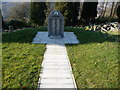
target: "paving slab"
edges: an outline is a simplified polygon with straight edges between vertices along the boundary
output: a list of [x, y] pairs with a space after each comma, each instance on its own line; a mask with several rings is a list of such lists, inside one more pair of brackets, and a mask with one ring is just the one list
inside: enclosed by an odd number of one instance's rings
[[65, 83], [69, 84], [73, 84], [72, 81], [72, 79], [62, 79], [64, 80], [58, 79], [43, 79], [42, 78], [41, 83], [47, 84], [52, 83], [56, 83], [67, 84]]
[[[48, 32], [37, 32], [36, 36], [34, 37], [36, 38], [34, 38], [32, 43], [44, 43], [47, 44], [45, 43], [53, 44], [53, 43], [57, 44], [55, 43], [60, 44], [70, 43], [73, 44], [78, 44], [79, 42], [76, 37], [74, 33], [72, 32], [64, 32], [64, 37], [62, 38], [55, 39], [57, 38], [53, 39], [49, 38], [48, 36]], [[55, 46], [54, 45], [54, 47], [55, 47]]]
[[[46, 47], [47, 47], [45, 52], [43, 61], [42, 65], [42, 69], [40, 75], [40, 77], [38, 83], [38, 88], [77, 88], [76, 85], [72, 72], [71, 66], [69, 60], [67, 53], [66, 48], [64, 44], [63, 45], [47, 44]], [[58, 49], [55, 49], [56, 48]]]
[[[69, 85], [63, 85], [65, 84], [58, 85], [60, 84], [56, 85], [58, 84], [54, 85], [54, 84], [49, 85], [51, 84], [44, 85], [46, 84], [40, 84], [40, 86], [38, 87], [45, 88], [63, 88], [61, 89], [63, 90], [67, 90], [66, 89], [62, 89], [64, 88], [62, 87], [67, 88], [73, 88], [73, 90], [75, 90], [77, 89], [74, 89], [74, 85], [73, 84]], [[48, 90], [49, 89], [47, 89], [47, 90]], [[69, 90], [71, 89], [68, 89]]]
[[[80, 43], [79, 42], [73, 32], [66, 32], [64, 33], [64, 37], [62, 38], [54, 38], [52, 39], [48, 37], [48, 33], [46, 32], [38, 32], [33, 40], [32, 44], [33, 43], [45, 43], [46, 45], [46, 50], [44, 56], [44, 58], [42, 64], [42, 69], [40, 70], [41, 74], [40, 72], [40, 77], [38, 83], [38, 89], [43, 90], [44, 88], [48, 88], [46, 89], [49, 90], [51, 88], [62, 88], [62, 90], [67, 90], [67, 88], [69, 88], [68, 90], [76, 90], [77, 87], [73, 76], [71, 67], [67, 53], [66, 46], [65, 48], [65, 43], [69, 43], [74, 44]], [[64, 88], [66, 89], [63, 89]]]

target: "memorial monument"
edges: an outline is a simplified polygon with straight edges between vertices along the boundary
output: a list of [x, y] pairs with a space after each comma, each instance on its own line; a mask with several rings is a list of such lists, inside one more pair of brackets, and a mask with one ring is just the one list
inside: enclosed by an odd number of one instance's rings
[[52, 11], [49, 16], [48, 19], [48, 37], [52, 38], [59, 37], [61, 38], [64, 37], [64, 18], [60, 11]]

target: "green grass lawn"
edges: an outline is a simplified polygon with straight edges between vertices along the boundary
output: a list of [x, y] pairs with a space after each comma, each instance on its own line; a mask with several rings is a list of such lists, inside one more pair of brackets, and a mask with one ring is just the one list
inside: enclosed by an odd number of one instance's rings
[[[116, 36], [107, 34], [99, 33], [91, 31], [86, 31], [82, 30], [74, 29], [75, 34], [76, 34], [78, 39], [81, 43], [82, 44], [72, 45], [67, 45], [67, 49], [69, 57], [72, 67], [74, 75], [76, 82], [78, 88], [118, 88], [118, 83], [119, 85], [118, 78], [119, 80], [118, 73], [118, 42], [115, 41], [119, 39], [117, 38], [120, 36]], [[71, 32], [73, 29], [74, 28], [71, 28]]]
[[20, 87], [25, 88], [23, 87], [30, 88], [36, 88], [38, 80], [38, 79], [40, 72], [41, 65], [43, 58], [45, 47], [45, 45], [38, 45], [26, 43], [4, 43], [2, 49], [3, 47], [3, 68], [2, 66], [3, 74], [3, 88], [22, 88]]
[[46, 29], [46, 28], [39, 28], [37, 29], [29, 29], [13, 32], [7, 33], [3, 33], [3, 37], [2, 52], [2, 66], [3, 80], [2, 78], [3, 87], [1, 87], [5, 89], [8, 88], [37, 88], [37, 84], [39, 76], [44, 53], [45, 49], [45, 45], [43, 44], [31, 44], [31, 42], [37, 31], [40, 31]]
[[[118, 42], [115, 41], [117, 41], [119, 36], [117, 35], [112, 35], [95, 32], [81, 29], [77, 28], [65, 28], [65, 31], [70, 31], [75, 33], [77, 37], [80, 42], [80, 44], [74, 45], [67, 45], [66, 44], [68, 53], [72, 67], [74, 75], [78, 88], [117, 88], [118, 86]], [[2, 59], [3, 68], [2, 66], [3, 80], [3, 88], [35, 88], [37, 87], [37, 83], [39, 76], [41, 67], [41, 63], [43, 59], [43, 55], [45, 50], [45, 45], [43, 44], [31, 44], [32, 41], [38, 30], [39, 31], [45, 31], [48, 29], [45, 27], [40, 27], [42, 28], [29, 29], [13, 32], [3, 33], [3, 38], [2, 36], [3, 41], [2, 48]]]

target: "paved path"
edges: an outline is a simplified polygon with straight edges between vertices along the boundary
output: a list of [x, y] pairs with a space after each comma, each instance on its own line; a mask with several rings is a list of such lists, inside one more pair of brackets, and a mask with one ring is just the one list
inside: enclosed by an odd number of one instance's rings
[[[38, 88], [69, 88], [69, 90], [75, 90], [77, 88], [76, 85], [72, 72], [71, 66], [69, 60], [66, 49], [65, 44], [66, 43], [79, 43], [76, 37], [72, 32], [68, 32], [66, 33], [64, 38], [60, 39], [51, 39], [47, 37], [47, 33], [45, 32], [38, 32], [36, 36], [33, 40], [33, 43], [47, 43], [46, 48], [45, 55], [44, 53], [44, 58], [42, 64], [42, 69], [40, 75], [40, 77], [38, 83]], [[45, 37], [47, 38], [43, 38], [43, 36]]]

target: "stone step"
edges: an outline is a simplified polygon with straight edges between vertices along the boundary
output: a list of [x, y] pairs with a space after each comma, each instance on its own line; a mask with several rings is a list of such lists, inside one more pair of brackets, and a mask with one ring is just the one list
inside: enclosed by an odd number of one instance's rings
[[47, 53], [53, 54], [51, 55], [56, 55], [57, 53], [66, 54], [68, 53], [64, 51], [59, 51], [61, 50], [57, 51], [52, 51], [54, 50], [46, 52], [45, 51], [45, 55]]
[[57, 64], [55, 65], [59, 64], [57, 65], [62, 64], [69, 64], [69, 62], [67, 61], [60, 61], [62, 60], [56, 61], [55, 60], [53, 61], [51, 60], [49, 61], [46, 60], [42, 62], [42, 65], [47, 64]]
[[42, 82], [38, 84], [49, 85], [73, 85], [73, 83], [68, 83], [70, 82], [66, 83], [56, 83], [58, 82], [50, 83], [45, 83]]
[[46, 47], [47, 50], [65, 50], [67, 48], [63, 47], [59, 47], [55, 46], [53, 47]]
[[62, 57], [69, 58], [65, 55], [67, 54], [61, 55], [48, 55], [44, 54], [44, 57], [52, 57], [57, 58], [58, 56], [58, 58]]
[[60, 49], [64, 50], [65, 48], [65, 46], [60, 46], [54, 45], [56, 46], [46, 46], [47, 49], [52, 49], [50, 48], [55, 49]]
[[67, 66], [56, 66], [58, 65], [54, 66], [50, 66], [44, 65], [43, 68], [59, 68], [57, 69], [62, 68], [69, 68], [68, 64]]
[[47, 73], [48, 74], [45, 73], [41, 73], [41, 78], [44, 79], [60, 79], [58, 78], [65, 79], [72, 79], [71, 76], [72, 78], [71, 74], [67, 74], [69, 73], [65, 74], [60, 73], [62, 74], [52, 73], [53, 74]]
[[41, 68], [43, 68], [43, 70], [46, 69], [59, 70], [67, 70], [71, 68], [68, 66], [46, 66]]
[[63, 51], [67, 48], [63, 47], [46, 47], [47, 50], [54, 50], [58, 51], [59, 50], [63, 50]]
[[62, 74], [60, 73], [65, 74], [71, 74], [71, 71], [69, 70], [43, 70], [42, 73], [55, 74]]
[[50, 48], [51, 47], [61, 47], [65, 48], [65, 45], [63, 44], [54, 44], [50, 43], [52, 44], [48, 44], [45, 46]]
[[66, 50], [64, 49], [59, 49], [55, 48], [53, 49], [52, 47], [51, 49], [47, 49], [46, 52], [66, 52]]
[[41, 64], [44, 65], [46, 64], [44, 63], [50, 64], [48, 65], [52, 64], [56, 65], [54, 64], [61, 66], [70, 64], [69, 63], [69, 62], [65, 60], [58, 60], [60, 61], [56, 60], [51, 61], [53, 60], [46, 60]]
[[[64, 56], [66, 54], [64, 53], [60, 53], [62, 52], [56, 53], [58, 52], [54, 53], [56, 52], [52, 53], [45, 53], [44, 56], [49, 56], [47, 55], [51, 56], [59, 56], [57, 55], [61, 56]], [[56, 58], [57, 57], [55, 57], [55, 58]]]
[[68, 66], [68, 63], [43, 63], [42, 66]]
[[40, 78], [43, 79], [72, 79], [71, 76], [42, 76], [42, 74]]
[[40, 82], [37, 83], [50, 84], [50, 83], [53, 84], [73, 84], [73, 80], [71, 79], [41, 79]]
[[71, 70], [67, 67], [68, 68], [47, 68], [43, 67], [43, 70]]
[[[56, 59], [51, 59], [49, 60], [45, 59], [44, 62], [48, 62], [52, 63], [52, 62], [55, 63], [67, 63], [69, 62], [65, 59], [58, 59], [60, 60]], [[50, 62], [50, 61], [51, 61], [51, 62]]]
[[44, 59], [58, 59], [59, 62], [61, 58], [62, 59], [66, 59], [67, 61], [68, 57], [67, 56], [59, 55], [51, 55], [47, 56], [49, 55], [44, 55]]
[[[46, 48], [50, 49], [51, 48], [57, 48], [57, 49], [62, 48], [64, 49], [65, 47], [65, 45], [59, 45], [56, 44], [52, 45], [46, 45]], [[59, 47], [60, 48], [58, 48], [58, 47]]]
[[[52, 56], [48, 56], [46, 55], [45, 54], [44, 59], [60, 59], [58, 60], [63, 59], [67, 59], [69, 58], [65, 56], [63, 57], [59, 57], [62, 55], [56, 55], [57, 57], [50, 55]], [[45, 58], [45, 56], [46, 56], [46, 57]]]
[[62, 88], [62, 90], [67, 90], [64, 88], [69, 88], [69, 90], [76, 90], [74, 85], [73, 84], [69, 85], [65, 84], [67, 85], [60, 84], [62, 85], [57, 84], [59, 85], [53, 85], [55, 84], [51, 85], [46, 85], [42, 84], [38, 87], [43, 88]]
[[60, 49], [64, 50], [65, 48], [65, 46], [60, 46], [54, 45], [56, 46], [46, 46], [47, 49]]
[[37, 88], [37, 90], [77, 90], [77, 87], [76, 89], [74, 88]]
[[60, 59], [62, 58], [51, 58], [53, 59], [49, 58], [51, 59], [45, 59], [45, 61], [67, 61], [67, 59], [66, 58]]

